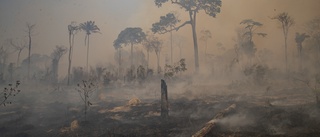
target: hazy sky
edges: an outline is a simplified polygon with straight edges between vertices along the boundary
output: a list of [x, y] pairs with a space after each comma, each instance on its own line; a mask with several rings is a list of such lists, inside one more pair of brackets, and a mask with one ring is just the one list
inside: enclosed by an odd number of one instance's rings
[[[186, 21], [187, 13], [175, 5], [166, 4], [159, 8], [154, 5], [153, 0], [0, 0], [0, 37], [1, 43], [8, 38], [23, 38], [27, 35], [24, 31], [26, 22], [36, 25], [32, 53], [37, 53], [50, 54], [56, 45], [64, 45], [68, 48], [68, 36], [67, 25], [74, 21], [81, 23], [90, 20], [95, 21], [97, 26], [101, 29], [101, 34], [92, 34], [90, 38], [90, 64], [93, 66], [98, 63], [103, 64], [114, 61], [114, 51], [113, 42], [121, 31], [127, 27], [141, 27], [146, 31], [150, 29], [152, 24], [159, 20], [159, 16], [174, 11], [178, 13], [182, 21]], [[268, 33], [268, 37], [263, 39], [261, 38], [254, 38], [260, 47], [268, 47], [276, 49], [283, 45], [283, 39], [281, 31], [277, 22], [269, 18], [281, 12], [287, 12], [295, 19], [296, 23], [290, 33], [289, 44], [294, 44], [294, 35], [296, 31], [303, 32], [303, 25], [308, 21], [316, 17], [320, 17], [319, 6], [320, 8], [320, 0], [223, 0], [220, 15], [219, 13], [215, 19], [207, 16], [201, 12], [198, 17], [197, 28], [199, 32], [203, 29], [208, 29], [212, 32], [213, 38], [209, 40], [209, 45], [215, 45], [218, 41], [227, 46], [232, 47], [234, 43], [232, 40], [235, 36], [235, 29], [241, 26], [240, 21], [244, 19], [253, 19], [264, 24], [260, 31]], [[74, 57], [76, 66], [85, 66], [86, 53], [84, 43], [84, 33], [80, 32], [76, 37], [75, 42]], [[186, 37], [184, 55], [190, 55], [189, 61], [193, 62], [193, 51], [190, 26], [186, 26], [179, 31], [174, 33], [174, 35], [180, 35]], [[67, 55], [61, 61], [61, 67], [67, 66]], [[209, 46], [208, 53], [214, 53], [214, 48]], [[28, 55], [26, 49], [20, 58], [24, 58]], [[10, 60], [15, 61], [17, 55], [11, 55]], [[168, 35], [163, 35], [162, 38], [168, 38]], [[169, 51], [165, 47], [164, 52]], [[175, 54], [179, 50], [175, 48]], [[200, 53], [203, 48], [200, 47]]]

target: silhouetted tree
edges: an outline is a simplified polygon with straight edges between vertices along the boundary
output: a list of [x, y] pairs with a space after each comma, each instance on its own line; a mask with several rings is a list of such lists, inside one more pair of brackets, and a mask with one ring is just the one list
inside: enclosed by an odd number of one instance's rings
[[152, 24], [152, 29], [151, 27], [152, 32], [160, 34], [164, 34], [168, 32], [170, 32], [170, 36], [171, 40], [170, 42], [171, 48], [171, 65], [173, 62], [173, 51], [172, 42], [173, 40], [172, 35], [172, 31], [175, 27], [178, 22], [180, 22], [179, 18], [178, 20], [174, 13], [169, 13], [165, 15], [160, 17], [160, 21], [156, 23]]
[[116, 47], [114, 48], [118, 51], [116, 51], [115, 59], [118, 63], [118, 75], [120, 76], [122, 73], [122, 59], [123, 61], [122, 56], [122, 47], [120, 46], [121, 47]]
[[309, 38], [310, 36], [304, 33], [301, 33], [301, 34], [297, 32], [296, 35], [295, 40], [297, 44], [297, 49], [299, 56], [300, 63], [299, 64], [299, 68], [301, 72], [302, 69], [302, 44], [306, 38]]
[[147, 52], [147, 71], [149, 68], [149, 53], [153, 51], [154, 50], [151, 43], [149, 37], [151, 36], [149, 35], [153, 35], [148, 33], [146, 34], [146, 38], [142, 43]]
[[27, 47], [27, 45], [26, 41], [22, 40], [15, 42], [11, 39], [10, 40], [10, 44], [14, 49], [15, 51], [14, 52], [18, 51], [17, 60], [17, 67], [19, 67], [20, 55], [23, 50]]
[[285, 48], [285, 68], [287, 74], [288, 71], [287, 50], [287, 38], [289, 30], [289, 29], [293, 24], [294, 26], [294, 19], [285, 12], [281, 13], [272, 18], [273, 19], [274, 19], [278, 20], [281, 24], [284, 36]]
[[72, 58], [73, 51], [74, 39], [76, 33], [79, 29], [79, 28], [76, 24], [75, 22], [70, 22], [72, 23], [68, 25], [69, 39], [69, 55], [68, 62], [69, 60], [68, 65], [68, 70], [67, 83], [69, 86], [70, 80], [70, 78]]
[[51, 53], [52, 61], [52, 79], [54, 83], [57, 83], [58, 81], [58, 70], [59, 62], [62, 56], [67, 52], [67, 48], [63, 46], [56, 46], [52, 54]]
[[250, 59], [255, 56], [255, 54], [256, 50], [255, 45], [252, 39], [255, 34], [260, 36], [264, 37], [268, 34], [264, 33], [258, 32], [255, 32], [257, 28], [262, 26], [263, 24], [259, 22], [255, 21], [251, 19], [246, 19], [242, 21], [239, 23], [245, 25], [244, 31], [242, 35], [241, 33], [243, 39], [241, 44], [240, 46], [242, 50]]
[[205, 59], [206, 61], [207, 53], [207, 43], [208, 39], [212, 38], [212, 36], [210, 30], [201, 30], [200, 34], [201, 32], [201, 35], [200, 40], [204, 42], [205, 42]]
[[153, 50], [154, 50], [157, 57], [157, 71], [159, 75], [160, 72], [160, 54], [162, 46], [162, 42], [163, 43], [159, 38], [155, 36], [150, 34], [151, 35], [148, 35], [145, 41], [145, 44]]
[[89, 38], [92, 33], [100, 33], [99, 31], [101, 30], [96, 26], [94, 21], [86, 21], [88, 22], [81, 23], [79, 26], [80, 29], [84, 31], [85, 31], [86, 34], [85, 39], [85, 44], [87, 47], [87, 55], [86, 68], [87, 74], [89, 71], [89, 67], [88, 69], [89, 63]]
[[28, 43], [28, 80], [30, 77], [30, 61], [31, 57], [30, 59], [31, 54], [32, 44], [32, 36], [34, 35], [34, 31], [35, 27], [36, 24], [31, 24], [27, 23], [26, 26], [27, 27], [26, 34], [27, 32], [29, 42]]
[[116, 40], [114, 41], [113, 46], [117, 49], [121, 48], [123, 44], [124, 45], [127, 46], [129, 43], [131, 46], [131, 66], [133, 66], [133, 45], [135, 44], [139, 44], [145, 39], [146, 35], [142, 30], [141, 28], [126, 28], [125, 30], [121, 31]]
[[[190, 19], [179, 26], [174, 28], [175, 30], [179, 30], [182, 27], [188, 24], [190, 24], [192, 28], [193, 39], [194, 45], [195, 67], [197, 73], [199, 71], [199, 67], [198, 48], [197, 38], [196, 29], [196, 19], [197, 13], [202, 10], [208, 15], [212, 17], [216, 17], [216, 14], [220, 13], [220, 8], [222, 3], [221, 0], [171, 0], [170, 2], [175, 5], [177, 5], [184, 10], [189, 13], [189, 17]], [[160, 7], [165, 3], [169, 2], [169, 0], [155, 0], [155, 2], [156, 6]]]

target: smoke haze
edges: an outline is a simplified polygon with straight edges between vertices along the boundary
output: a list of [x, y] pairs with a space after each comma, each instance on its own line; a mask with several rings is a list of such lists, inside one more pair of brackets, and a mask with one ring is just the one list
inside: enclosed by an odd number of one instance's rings
[[[159, 17], [171, 11], [177, 13], [182, 23], [188, 19], [187, 13], [175, 5], [167, 4], [160, 8], [156, 8], [153, 1], [127, 0], [116, 1], [98, 0], [91, 1], [85, 0], [68, 0], [70, 1], [54, 0], [47, 1], [39, 0], [2, 0], [0, 7], [0, 41], [10, 38], [26, 38], [25, 28], [26, 21], [36, 26], [32, 53], [50, 54], [56, 45], [63, 45], [68, 46], [68, 35], [67, 26], [73, 21], [80, 23], [90, 20], [95, 21], [97, 26], [101, 29], [101, 34], [92, 34], [90, 41], [90, 54], [89, 61], [91, 66], [98, 64], [115, 63], [114, 58], [115, 50], [113, 46], [113, 42], [119, 33], [127, 27], [141, 27], [145, 31], [150, 31], [152, 23], [159, 21]], [[226, 48], [232, 48], [235, 43], [236, 35], [235, 30], [241, 26], [239, 23], [244, 19], [253, 19], [262, 23], [264, 25], [259, 30], [268, 34], [267, 38], [255, 38], [254, 40], [259, 49], [267, 48], [274, 51], [278, 55], [280, 55], [283, 47], [283, 35], [278, 22], [269, 18], [281, 12], [287, 12], [294, 18], [296, 23], [290, 31], [288, 41], [289, 51], [295, 49], [294, 37], [295, 31], [304, 32], [304, 24], [308, 21], [316, 17], [320, 16], [319, 8], [320, 4], [319, 0], [309, 0], [305, 1], [297, 0], [262, 0], [258, 1], [254, 0], [240, 0], [236, 1], [222, 1], [221, 13], [217, 14], [216, 18], [209, 17], [202, 12], [198, 15], [197, 22], [197, 31], [199, 32], [204, 29], [210, 30], [213, 38], [208, 40], [208, 54], [219, 54], [215, 45], [219, 42], [223, 44]], [[182, 42], [183, 47], [182, 54], [187, 60], [187, 64], [190, 64], [189, 70], [193, 70], [193, 48], [190, 25], [182, 28], [177, 32], [173, 32], [173, 36], [182, 36], [187, 39]], [[85, 58], [84, 54], [86, 50], [84, 43], [84, 32], [78, 32], [75, 38], [74, 59], [73, 66], [85, 66]], [[160, 36], [165, 40], [162, 57], [168, 56], [169, 50], [169, 35], [165, 34]], [[61, 59], [59, 72], [66, 75], [67, 59], [67, 55]], [[204, 43], [199, 40], [199, 54], [204, 53]], [[151, 66], [156, 66], [155, 55], [151, 53]], [[179, 50], [174, 44], [175, 60], [178, 60]], [[9, 57], [9, 62], [14, 62], [17, 56], [14, 54]], [[27, 49], [21, 55], [22, 60], [27, 57]], [[164, 64], [165, 59], [161, 57], [161, 64]], [[199, 60], [204, 60], [201, 56]], [[198, 38], [200, 37], [198, 32]]]

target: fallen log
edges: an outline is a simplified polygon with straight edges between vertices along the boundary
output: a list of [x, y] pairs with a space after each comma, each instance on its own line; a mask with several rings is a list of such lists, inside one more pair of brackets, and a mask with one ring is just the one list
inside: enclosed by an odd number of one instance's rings
[[236, 104], [232, 104], [232, 105], [222, 111], [215, 115], [213, 119], [212, 119], [204, 125], [204, 127], [193, 135], [191, 136], [194, 137], [204, 137], [215, 125], [217, 121], [218, 120], [223, 118], [224, 116], [225, 115], [236, 108]]

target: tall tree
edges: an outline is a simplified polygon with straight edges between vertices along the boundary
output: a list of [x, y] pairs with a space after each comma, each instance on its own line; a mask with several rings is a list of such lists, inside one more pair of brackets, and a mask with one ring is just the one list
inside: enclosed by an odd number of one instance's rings
[[295, 38], [295, 40], [297, 44], [297, 48], [299, 56], [300, 63], [299, 64], [299, 68], [301, 72], [302, 69], [302, 44], [306, 38], [307, 38], [311, 37], [305, 33], [301, 33], [301, 34], [297, 32]]
[[154, 50], [151, 43], [150, 36], [151, 35], [152, 37], [152, 34], [149, 34], [147, 31], [146, 38], [142, 43], [147, 52], [147, 71], [149, 68], [149, 53], [153, 51]]
[[30, 58], [32, 46], [32, 36], [34, 35], [34, 31], [35, 27], [36, 24], [32, 24], [26, 23], [26, 28], [27, 26], [26, 34], [27, 32], [29, 42], [28, 43], [28, 80], [30, 77], [30, 60], [31, 62]]
[[204, 42], [205, 44], [205, 61], [207, 57], [207, 43], [208, 39], [212, 38], [212, 36], [210, 30], [201, 30], [200, 34], [201, 32], [200, 40]]
[[281, 24], [284, 36], [285, 48], [285, 68], [287, 74], [288, 71], [288, 66], [287, 49], [287, 38], [289, 30], [292, 25], [294, 25], [294, 19], [285, 12], [284, 12], [282, 13], [281, 13], [272, 18], [273, 19], [278, 20]]
[[20, 55], [23, 50], [27, 47], [27, 44], [25, 40], [19, 40], [15, 42], [14, 43], [13, 39], [10, 39], [10, 44], [14, 49], [15, 51], [14, 52], [18, 51], [16, 52], [18, 52], [17, 59], [17, 67], [19, 67]]
[[160, 17], [160, 21], [156, 23], [152, 24], [152, 29], [151, 27], [152, 32], [160, 34], [164, 34], [170, 32], [170, 39], [171, 39], [170, 43], [171, 49], [171, 66], [173, 62], [173, 51], [172, 42], [173, 40], [172, 35], [172, 31], [175, 27], [178, 22], [180, 22], [180, 20], [176, 17], [174, 13], [169, 13], [164, 16], [162, 16]]
[[86, 34], [85, 39], [85, 44], [87, 47], [87, 55], [86, 68], [87, 74], [89, 71], [89, 38], [92, 33], [100, 33], [100, 29], [96, 26], [94, 21], [86, 21], [88, 22], [81, 23], [79, 26], [80, 29], [84, 31], [85, 31]]
[[[144, 45], [146, 48], [148, 52], [155, 51], [155, 52], [157, 59], [157, 71], [159, 75], [160, 72], [160, 54], [162, 46], [162, 44], [163, 42], [157, 37], [151, 34], [149, 34], [144, 41]], [[149, 59], [149, 52], [147, 56], [148, 56]]]
[[52, 54], [51, 53], [52, 61], [52, 79], [54, 83], [57, 83], [58, 81], [58, 72], [59, 62], [62, 56], [67, 52], [67, 48], [63, 46], [56, 46]]
[[[182, 27], [188, 24], [190, 24], [192, 29], [192, 33], [194, 45], [194, 51], [195, 65], [195, 69], [197, 73], [199, 71], [199, 67], [198, 48], [197, 38], [196, 27], [196, 21], [197, 13], [202, 10], [208, 15], [212, 17], [216, 17], [216, 14], [220, 13], [220, 8], [222, 3], [221, 0], [170, 0], [172, 4], [177, 5], [184, 10], [189, 13], [189, 17], [190, 19], [179, 26], [174, 28], [176, 29], [174, 30], [178, 30]], [[160, 7], [165, 3], [169, 2], [169, 0], [155, 0], [155, 2], [156, 6]]]
[[121, 46], [119, 47], [115, 47], [116, 51], [117, 50], [116, 54], [117, 54], [115, 58], [118, 63], [118, 75], [121, 76], [122, 72], [122, 59], [123, 61], [122, 56], [122, 47]]
[[120, 33], [117, 38], [114, 42], [113, 45], [115, 48], [116, 49], [118, 49], [122, 47], [122, 45], [124, 45], [126, 46], [130, 44], [131, 46], [131, 66], [133, 66], [133, 45], [135, 44], [139, 44], [145, 39], [146, 35], [142, 30], [141, 28], [130, 28], [130, 27], [120, 32]]
[[79, 27], [77, 26], [75, 22], [70, 22], [72, 23], [68, 25], [69, 39], [69, 55], [68, 62], [69, 60], [68, 65], [68, 74], [67, 78], [68, 77], [67, 83], [69, 86], [70, 80], [71, 68], [72, 58], [73, 50], [74, 42], [74, 38], [76, 33], [79, 29]]
[[245, 25], [243, 33], [241, 37], [243, 38], [242, 41], [242, 43], [240, 43], [240, 48], [250, 59], [255, 56], [255, 54], [256, 50], [255, 45], [253, 41], [253, 37], [254, 35], [258, 35], [264, 37], [268, 34], [264, 33], [258, 32], [255, 32], [257, 28], [258, 28], [264, 25], [263, 24], [259, 22], [255, 21], [251, 19], [246, 19], [242, 21], [239, 23]]
[[164, 43], [160, 40], [158, 39], [160, 38], [153, 36], [151, 36], [150, 41], [150, 43], [152, 47], [155, 52], [157, 59], [157, 71], [159, 75], [161, 71], [160, 66], [160, 55], [162, 47], [162, 43]]

